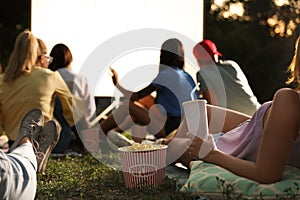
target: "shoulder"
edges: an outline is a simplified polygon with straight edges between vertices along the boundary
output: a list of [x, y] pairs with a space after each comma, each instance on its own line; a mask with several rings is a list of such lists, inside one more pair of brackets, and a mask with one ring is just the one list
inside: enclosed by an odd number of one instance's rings
[[41, 75], [46, 75], [50, 76], [56, 74], [56, 72], [54, 72], [51, 70], [47, 68], [38, 67], [34, 67], [31, 73]]
[[298, 93], [294, 90], [290, 88], [282, 88], [278, 90], [277, 90], [275, 94], [274, 95], [273, 102], [277, 104], [282, 103], [286, 105], [288, 107], [294, 107], [294, 106], [298, 108], [300, 107], [299, 93]]
[[240, 67], [238, 63], [232, 60], [219, 60], [221, 61], [217, 64], [220, 66], [225, 67], [231, 67], [237, 69], [235, 70], [240, 70]]
[[292, 97], [293, 99], [293, 97], [296, 98], [294, 97], [298, 98], [298, 93], [294, 90], [290, 88], [282, 88], [278, 90], [277, 90], [274, 96], [274, 98], [279, 97], [283, 98], [284, 97], [286, 96], [288, 98]]
[[0, 74], [0, 83], [2, 83], [4, 79], [4, 73]]
[[237, 65], [238, 66], [237, 62], [236, 62], [232, 60], [220, 60], [219, 63], [223, 65]]

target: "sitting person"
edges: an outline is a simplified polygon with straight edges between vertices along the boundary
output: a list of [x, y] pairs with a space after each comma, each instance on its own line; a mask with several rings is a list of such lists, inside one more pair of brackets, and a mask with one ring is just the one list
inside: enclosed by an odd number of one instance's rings
[[200, 84], [200, 94], [203, 98], [207, 100], [208, 104], [216, 105], [238, 111], [246, 114], [251, 115], [259, 108], [260, 104], [257, 99], [253, 93], [251, 88], [245, 75], [242, 70], [237, 63], [231, 60], [221, 60], [220, 58], [222, 55], [217, 49], [216, 45], [210, 40], [204, 40], [199, 43], [193, 48], [193, 53], [198, 63], [200, 69], [197, 73], [197, 80]]
[[96, 108], [94, 97], [90, 92], [88, 82], [85, 76], [75, 73], [72, 69], [72, 65], [73, 57], [71, 52], [69, 48], [65, 44], [59, 43], [54, 46], [51, 51], [49, 55], [53, 58], [53, 62], [49, 64], [49, 68], [53, 71], [58, 71], [61, 76], [67, 85], [71, 93], [75, 96], [81, 98], [84, 102], [84, 120], [81, 120], [82, 124], [76, 124], [76, 126], [70, 126], [62, 114], [62, 109], [60, 100], [57, 97], [55, 101], [54, 116], [59, 122], [62, 128], [60, 136], [60, 140], [53, 151], [53, 153], [64, 153], [70, 145], [72, 141], [72, 132], [77, 136], [72, 143], [76, 143], [80, 150], [83, 150], [84, 146], [81, 141], [78, 133], [76, 127], [79, 129], [88, 128], [89, 126], [89, 121], [95, 112]]
[[[137, 92], [132, 92], [127, 90], [120, 85], [118, 79], [118, 75], [115, 70], [111, 69], [113, 82], [116, 87], [122, 92], [125, 97], [123, 104], [118, 107], [108, 118], [100, 123], [100, 126], [102, 130], [115, 145], [120, 146], [128, 145], [132, 144], [114, 130], [120, 129], [124, 130], [123, 127], [119, 127], [127, 116], [130, 116], [132, 120], [131, 124], [134, 125], [135, 123], [140, 125], [147, 126], [147, 130], [157, 138], [162, 138], [168, 135], [178, 127], [182, 119], [182, 102], [191, 100], [191, 92], [195, 86], [195, 83], [191, 76], [184, 70], [184, 49], [182, 43], [177, 39], [168, 39], [162, 44], [161, 49], [159, 69], [158, 75], [155, 78], [147, 87]], [[155, 91], [156, 91], [155, 105], [148, 109], [138, 105], [136, 102], [140, 99], [150, 94]], [[198, 99], [198, 94], [194, 94], [194, 98]], [[162, 108], [156, 105], [158, 104], [164, 108]]]
[[[209, 134], [208, 140], [203, 140], [197, 136], [195, 137], [188, 133], [185, 120], [178, 129], [177, 135], [178, 139], [186, 136], [191, 137], [190, 144], [181, 145], [181, 148], [186, 148], [185, 153], [178, 159], [183, 163], [188, 166], [189, 162], [195, 159], [200, 159], [206, 162], [218, 165], [240, 176], [265, 184], [273, 183], [280, 180], [283, 174], [284, 168], [288, 165], [300, 168], [300, 139], [299, 135], [300, 131], [300, 88], [299, 84], [300, 64], [300, 37], [297, 37], [295, 55], [289, 68], [291, 75], [288, 83], [294, 82], [298, 84], [296, 89], [284, 88], [280, 89], [276, 92], [272, 101], [264, 103], [255, 113], [251, 118], [233, 111], [210, 105], [207, 106], [208, 110], [208, 119], [212, 122], [216, 122], [214, 126], [210, 126], [210, 133], [224, 132], [215, 142], [213, 134]], [[225, 118], [220, 120], [216, 114], [213, 118], [212, 116], [213, 111], [222, 112], [226, 112]], [[216, 128], [218, 122], [223, 124]]]
[[46, 165], [49, 155], [49, 154], [57, 142], [59, 137], [56, 124], [54, 121], [48, 121], [44, 127], [44, 117], [40, 109], [32, 109], [26, 114], [22, 120], [17, 138], [11, 147], [9, 153], [4, 153], [0, 148], [0, 168], [1, 172], [0, 187], [0, 199], [20, 199], [33, 200], [35, 197], [37, 186], [37, 178], [36, 173], [39, 167], [39, 162], [41, 166]]
[[0, 132], [4, 130], [9, 139], [10, 146], [16, 140], [18, 133], [18, 129], [25, 114], [30, 110], [34, 108], [38, 108], [42, 110], [46, 123], [53, 119], [54, 101], [54, 97], [58, 97], [62, 104], [63, 114], [68, 123], [72, 125], [80, 119], [74, 118], [77, 117], [83, 116], [83, 111], [84, 109], [82, 100], [73, 96], [64, 81], [61, 77], [58, 72], [53, 72], [40, 66], [39, 62], [42, 57], [50, 61], [48, 57], [40, 49], [37, 38], [29, 31], [23, 31], [18, 36], [15, 42], [14, 48], [10, 57], [4, 73], [0, 75], [0, 85], [1, 89], [0, 94], [0, 110], [1, 114], [0, 121]]

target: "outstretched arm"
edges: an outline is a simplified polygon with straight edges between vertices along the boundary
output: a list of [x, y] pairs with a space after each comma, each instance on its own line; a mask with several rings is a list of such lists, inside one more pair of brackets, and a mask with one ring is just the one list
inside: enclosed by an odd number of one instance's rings
[[209, 132], [212, 133], [217, 133], [221, 132], [225, 133], [251, 118], [250, 116], [240, 112], [225, 108], [208, 104], [207, 105], [207, 113], [209, 128]]
[[152, 93], [156, 89], [151, 85], [150, 85], [137, 92], [133, 92], [126, 89], [119, 84], [119, 80], [117, 72], [112, 68], [110, 66], [110, 71], [112, 75], [112, 80], [114, 84], [117, 88], [125, 97], [126, 98], [131, 100], [132, 101], [137, 101], [137, 100], [146, 96]]
[[110, 70], [112, 78], [113, 83], [117, 88], [125, 97], [125, 98], [129, 99], [132, 96], [133, 92], [126, 89], [119, 84], [119, 81], [118, 74], [114, 69], [110, 67]]

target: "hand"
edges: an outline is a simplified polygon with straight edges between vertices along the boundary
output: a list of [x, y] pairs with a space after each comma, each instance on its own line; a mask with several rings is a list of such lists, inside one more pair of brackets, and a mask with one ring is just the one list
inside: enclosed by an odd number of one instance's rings
[[119, 80], [117, 72], [111, 67], [109, 68], [111, 73], [112, 79], [114, 85], [117, 85]]
[[206, 157], [211, 151], [217, 149], [216, 144], [215, 144], [213, 136], [210, 133], [208, 136], [208, 140], [204, 140], [198, 137], [193, 135], [190, 133], [188, 133], [189, 138], [190, 137], [194, 137], [192, 144], [191, 144], [189, 149], [190, 153], [191, 154], [195, 157], [202, 159]]

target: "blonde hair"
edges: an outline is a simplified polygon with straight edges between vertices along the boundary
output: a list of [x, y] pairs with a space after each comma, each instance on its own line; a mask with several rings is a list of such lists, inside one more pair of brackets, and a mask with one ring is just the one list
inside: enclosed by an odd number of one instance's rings
[[35, 36], [30, 31], [26, 30], [26, 31], [21, 32], [16, 39], [13, 51], [9, 59], [7, 68], [5, 69], [4, 82], [12, 82], [17, 79], [20, 75], [30, 73], [32, 69], [35, 65], [38, 59], [41, 54], [38, 42]]
[[295, 53], [292, 61], [288, 68], [288, 72], [290, 72], [290, 76], [286, 82], [286, 84], [290, 84], [296, 82], [297, 86], [296, 90], [300, 90], [300, 83], [299, 85], [300, 77], [300, 35], [297, 39], [295, 46]]
[[40, 52], [42, 54], [47, 54], [47, 49], [46, 45], [43, 40], [42, 40], [39, 38], [37, 38], [39, 46]]

